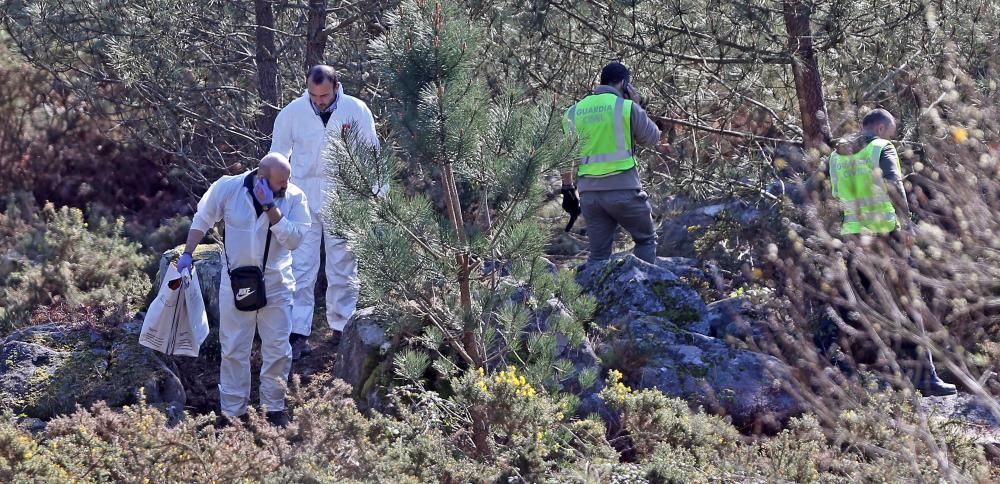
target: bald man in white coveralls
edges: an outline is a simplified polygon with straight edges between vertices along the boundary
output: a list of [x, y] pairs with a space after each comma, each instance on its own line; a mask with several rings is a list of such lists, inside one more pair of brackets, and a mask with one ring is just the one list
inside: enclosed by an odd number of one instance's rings
[[[189, 270], [193, 262], [192, 253], [209, 229], [222, 220], [225, 224], [223, 267], [219, 292], [221, 358], [219, 392], [223, 419], [245, 416], [251, 389], [251, 352], [255, 331], [261, 338], [260, 404], [267, 412], [268, 421], [283, 427], [288, 421], [284, 399], [292, 357], [290, 343], [292, 290], [294, 286], [291, 251], [299, 246], [310, 226], [309, 210], [303, 192], [289, 181], [291, 167], [283, 154], [270, 153], [261, 160], [259, 169], [232, 176], [224, 176], [211, 185], [200, 200], [190, 228], [185, 250], [176, 264], [179, 272]], [[267, 305], [253, 312], [237, 309], [234, 295], [229, 273], [234, 268], [262, 265]], [[268, 259], [264, 265], [265, 246]], [[267, 240], [269, 233], [272, 239], [268, 245]]]

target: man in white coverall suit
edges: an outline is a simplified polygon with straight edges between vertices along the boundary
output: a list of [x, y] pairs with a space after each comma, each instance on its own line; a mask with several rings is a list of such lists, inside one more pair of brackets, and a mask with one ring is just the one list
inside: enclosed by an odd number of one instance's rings
[[345, 240], [335, 237], [322, 217], [327, 193], [327, 160], [324, 155], [331, 136], [341, 136], [346, 128], [353, 125], [360, 135], [377, 148], [379, 144], [371, 111], [363, 102], [344, 93], [335, 70], [328, 65], [318, 65], [311, 68], [306, 76], [307, 91], [281, 110], [275, 121], [271, 150], [288, 156], [292, 165], [292, 182], [303, 189], [307, 197], [311, 211], [311, 226], [300, 246], [293, 253], [293, 271], [297, 287], [293, 296], [291, 341], [294, 359], [311, 352], [306, 338], [310, 335], [315, 302], [314, 295], [320, 262], [320, 243], [325, 245], [326, 302], [326, 319], [334, 334], [334, 345], [338, 345], [341, 333], [356, 310], [358, 295], [357, 262]]
[[[291, 362], [290, 334], [292, 294], [295, 284], [293, 275], [291, 251], [300, 245], [310, 228], [310, 217], [305, 195], [299, 188], [289, 182], [291, 167], [285, 155], [270, 152], [261, 161], [258, 169], [234, 176], [224, 176], [211, 185], [199, 202], [188, 236], [185, 251], [176, 264], [179, 271], [188, 270], [192, 263], [192, 253], [209, 229], [221, 220], [225, 222], [223, 267], [219, 295], [221, 357], [219, 390], [222, 415], [225, 419], [245, 416], [251, 388], [251, 350], [256, 329], [261, 338], [260, 404], [267, 412], [267, 419], [275, 425], [286, 425], [288, 421], [284, 399]], [[255, 311], [243, 311], [236, 308], [229, 272], [236, 268], [246, 266], [262, 267], [268, 231], [272, 237], [263, 274], [267, 305]]]

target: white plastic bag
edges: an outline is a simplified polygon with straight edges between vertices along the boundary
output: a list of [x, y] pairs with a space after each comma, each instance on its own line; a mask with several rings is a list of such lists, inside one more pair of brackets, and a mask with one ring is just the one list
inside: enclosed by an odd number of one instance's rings
[[182, 275], [177, 270], [175, 264], [169, 264], [157, 296], [151, 304], [146, 313], [139, 339], [141, 345], [169, 355], [198, 356], [200, 347], [207, 336], [209, 331], [207, 316], [198, 278], [193, 265], [189, 273]]

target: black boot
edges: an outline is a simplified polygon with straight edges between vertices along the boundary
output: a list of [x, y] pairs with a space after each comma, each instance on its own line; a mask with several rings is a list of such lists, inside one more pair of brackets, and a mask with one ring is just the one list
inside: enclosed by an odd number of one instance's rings
[[935, 368], [932, 357], [929, 352], [925, 352], [925, 356], [922, 356], [923, 371], [918, 372], [918, 376], [913, 380], [914, 387], [921, 392], [923, 396], [944, 396], [957, 394], [957, 389], [955, 385], [943, 381], [938, 375]]
[[293, 361], [309, 355], [313, 351], [308, 341], [308, 336], [294, 333], [291, 333], [289, 339], [292, 350], [292, 357]]
[[275, 426], [282, 428], [286, 427], [289, 423], [289, 419], [287, 413], [283, 410], [278, 411], [270, 411], [266, 413], [266, 417], [268, 422]]
[[920, 391], [923, 396], [944, 396], [957, 394], [957, 387], [954, 385], [943, 381], [935, 374], [919, 382], [914, 384], [915, 388]]

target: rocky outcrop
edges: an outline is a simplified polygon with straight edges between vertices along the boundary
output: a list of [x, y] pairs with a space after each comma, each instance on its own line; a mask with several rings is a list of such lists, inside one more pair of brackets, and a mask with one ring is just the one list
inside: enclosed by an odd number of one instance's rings
[[960, 393], [955, 395], [934, 397], [925, 397], [920, 399], [919, 403], [921, 410], [928, 413], [931, 419], [939, 419], [949, 423], [954, 429], [963, 434], [975, 442], [986, 445], [1000, 445], [1000, 407], [995, 398], [987, 397], [966, 393]]
[[383, 364], [388, 344], [382, 324], [372, 308], [367, 308], [358, 311], [344, 329], [338, 350], [338, 357], [334, 365], [333, 374], [351, 385], [355, 392], [355, 398], [361, 401], [367, 406], [377, 406], [378, 398], [377, 386], [382, 376]]
[[616, 320], [643, 315], [654, 315], [670, 321], [680, 327], [701, 324], [707, 310], [705, 303], [697, 292], [665, 265], [649, 265], [630, 254], [602, 263], [587, 263], [577, 273], [577, 281], [586, 291], [597, 299], [597, 323], [606, 324]]
[[767, 346], [768, 331], [766, 326], [759, 320], [759, 316], [748, 300], [738, 297], [731, 297], [708, 304], [704, 320], [703, 320], [709, 332], [703, 334], [717, 338], [737, 347], [745, 347], [752, 343], [760, 347]]
[[[747, 301], [732, 299], [706, 304], [699, 292], [709, 283], [697, 260], [682, 258], [662, 258], [650, 265], [628, 254], [602, 264], [587, 264], [578, 271], [577, 280], [597, 301], [595, 323], [604, 328], [601, 345], [595, 348], [587, 337], [572, 339], [558, 333], [555, 342], [556, 359], [565, 371], [554, 384], [580, 397], [580, 412], [607, 415], [607, 408], [597, 395], [603, 387], [603, 369], [622, 369], [632, 386], [657, 389], [729, 417], [741, 426], [769, 430], [802, 410], [784, 386], [792, 381], [790, 369], [776, 358], [749, 349], [756, 346], [738, 343], [766, 337]], [[212, 329], [197, 358], [165, 357], [137, 345], [142, 315], [126, 322], [100, 326], [69, 321], [36, 326], [13, 333], [0, 342], [0, 407], [36, 418], [45, 419], [103, 399], [112, 407], [136, 401], [141, 395], [175, 413], [184, 408], [206, 411], [217, 409], [218, 341], [218, 287], [221, 274], [221, 254], [215, 246], [203, 246], [194, 254]], [[392, 382], [391, 349], [385, 329], [389, 326], [373, 309], [360, 310], [346, 328], [338, 348], [319, 346], [309, 358], [326, 368], [333, 361], [333, 375], [353, 385], [361, 407], [382, 408], [381, 396]], [[560, 300], [537, 301], [530, 287], [510, 280], [515, 289], [506, 304], [523, 305], [531, 311], [523, 338], [550, 329], [569, 313]], [[160, 262], [162, 270], [176, 257], [176, 250], [165, 252]], [[307, 362], [298, 361], [293, 371], [306, 377]]]
[[[697, 291], [685, 283], [698, 275], [696, 268], [675, 259], [661, 260], [655, 265], [644, 262], [631, 255], [623, 255], [603, 264], [587, 264], [580, 269], [577, 279], [587, 292], [596, 297], [598, 310], [595, 320], [606, 327], [610, 337], [599, 350], [607, 364], [623, 371], [633, 385], [642, 388], [656, 388], [669, 395], [683, 398], [714, 413], [729, 416], [740, 427], [757, 430], [776, 430], [790, 417], [802, 413], [803, 407], [784, 386], [793, 382], [791, 368], [775, 357], [737, 347], [736, 342], [762, 334], [762, 325], [754, 321], [748, 303], [737, 298], [706, 305]], [[687, 271], [684, 279], [671, 270]]]
[[638, 371], [636, 384], [642, 388], [656, 388], [668, 395], [680, 397], [713, 413], [730, 416], [736, 426], [757, 431], [777, 431], [789, 417], [802, 413], [802, 407], [783, 386], [793, 380], [790, 368], [775, 357], [732, 347], [720, 339], [681, 329], [660, 318], [646, 317], [625, 322], [623, 336], [635, 342], [635, 349], [646, 357]]
[[0, 341], [0, 408], [33, 418], [46, 419], [73, 411], [78, 404], [85, 407], [99, 401], [105, 401], [112, 407], [137, 402], [141, 392], [148, 403], [159, 404], [176, 413], [185, 406], [185, 394], [175, 375], [149, 350], [138, 345], [141, 318], [120, 324], [98, 327], [73, 321], [62, 321], [29, 327], [15, 332]]
[[[221, 252], [215, 245], [203, 245], [195, 252], [195, 262], [209, 319], [210, 335], [202, 345], [200, 358], [168, 357], [138, 345], [144, 314], [140, 313], [131, 319], [110, 319], [97, 321], [83, 309], [77, 314], [72, 310], [58, 312], [52, 323], [23, 328], [0, 340], [0, 408], [44, 420], [73, 411], [78, 404], [85, 407], [102, 400], [113, 408], [137, 402], [141, 398], [164, 409], [171, 418], [179, 418], [185, 408], [205, 411], [217, 409], [218, 402], [216, 389], [219, 360], [218, 320], [219, 314], [218, 291], [221, 275]], [[180, 248], [166, 251], [161, 257], [156, 289], [168, 263], [177, 259]]]
[[695, 242], [706, 233], [710, 227], [724, 216], [729, 217], [743, 226], [759, 219], [765, 212], [739, 200], [725, 200], [710, 204], [698, 203], [682, 197], [678, 197], [659, 210], [664, 214], [658, 232], [657, 254], [663, 256], [697, 257], [698, 251]]

